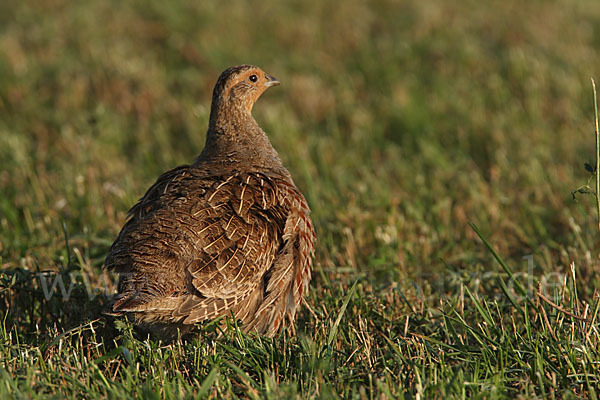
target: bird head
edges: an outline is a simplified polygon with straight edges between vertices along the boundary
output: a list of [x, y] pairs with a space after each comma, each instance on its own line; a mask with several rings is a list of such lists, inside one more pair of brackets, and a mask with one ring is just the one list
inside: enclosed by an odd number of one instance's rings
[[266, 89], [272, 86], [276, 86], [280, 84], [278, 80], [261, 69], [255, 66], [249, 65], [241, 65], [226, 69], [220, 76], [214, 89], [212, 107], [240, 107], [250, 112], [254, 104]]

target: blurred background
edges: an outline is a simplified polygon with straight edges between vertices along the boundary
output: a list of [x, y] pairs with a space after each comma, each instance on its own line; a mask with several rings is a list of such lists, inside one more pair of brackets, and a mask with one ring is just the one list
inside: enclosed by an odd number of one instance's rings
[[0, 255], [3, 270], [58, 270], [70, 264], [99, 277], [105, 253], [124, 222], [127, 211], [161, 172], [193, 160], [204, 145], [212, 88], [221, 70], [240, 63], [256, 64], [283, 83], [264, 95], [253, 111], [310, 203], [319, 239], [311, 297], [319, 296], [325, 283], [347, 283], [359, 276], [374, 293], [391, 286], [443, 296], [452, 286], [452, 280], [497, 268], [467, 222], [474, 222], [516, 271], [528, 267], [523, 257], [532, 254], [537, 273], [563, 271], [574, 260], [582, 278], [595, 285], [598, 241], [593, 196], [571, 197], [572, 192], [591, 178], [583, 163], [594, 163], [592, 77], [600, 78], [600, 1], [401, 1], [389, 0], [218, 2], [207, 1], [5, 0], [0, 3]]

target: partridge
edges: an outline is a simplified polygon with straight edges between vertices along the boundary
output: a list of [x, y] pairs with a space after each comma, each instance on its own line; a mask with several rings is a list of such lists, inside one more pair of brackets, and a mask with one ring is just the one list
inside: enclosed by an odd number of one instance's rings
[[163, 173], [130, 210], [125, 224], [110, 249], [105, 261], [105, 267], [119, 274], [118, 292], [108, 310], [110, 314], [127, 316], [144, 330], [159, 336], [170, 336], [179, 328], [185, 331], [196, 323], [230, 315], [240, 321], [243, 330], [273, 337], [285, 325], [293, 332], [295, 316], [309, 285], [316, 236], [310, 217], [309, 206], [263, 130], [258, 125], [251, 113], [254, 104], [265, 90], [281, 83], [255, 66], [242, 65], [227, 69], [220, 75], [214, 89], [205, 147], [191, 165], [184, 165]]

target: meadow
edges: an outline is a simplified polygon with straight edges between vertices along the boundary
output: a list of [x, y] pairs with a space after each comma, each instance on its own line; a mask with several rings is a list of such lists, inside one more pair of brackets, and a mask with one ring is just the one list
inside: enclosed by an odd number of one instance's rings
[[[600, 81], [600, 2], [593, 0], [519, 1], [347, 0], [343, 2], [304, 0], [247, 2], [227, 1], [2, 0], [0, 12], [0, 398], [229, 398], [274, 399], [597, 398], [600, 381], [599, 260], [600, 236], [594, 198], [594, 108], [591, 78]], [[202, 326], [194, 339], [165, 343], [136, 335], [130, 323], [100, 316], [114, 288], [115, 278], [101, 269], [104, 259], [130, 208], [162, 171], [191, 162], [203, 148], [213, 85], [222, 69], [242, 63], [256, 64], [283, 83], [267, 92], [255, 105], [254, 116], [266, 132], [310, 204], [318, 238], [313, 280], [294, 335], [287, 331], [272, 339], [242, 333], [234, 321]]]

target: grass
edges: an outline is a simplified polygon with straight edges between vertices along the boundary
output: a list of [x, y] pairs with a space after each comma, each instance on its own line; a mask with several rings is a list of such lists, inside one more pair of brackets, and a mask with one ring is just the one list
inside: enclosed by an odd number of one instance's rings
[[[593, 175], [583, 165], [594, 165], [594, 112], [590, 78], [597, 77], [600, 63], [600, 4], [594, 0], [454, 2], [376, 0], [372, 2], [266, 1], [256, 3], [138, 0], [129, 1], [5, 1], [0, 3], [0, 332], [0, 398], [94, 398], [117, 397], [164, 398], [597, 398], [600, 379], [598, 265], [599, 237], [594, 197], [569, 194]], [[283, 83], [260, 99], [254, 112], [310, 203], [319, 239], [313, 281], [294, 336], [285, 331], [274, 340], [241, 333], [234, 323], [202, 326], [194, 340], [166, 344], [137, 336], [125, 321], [101, 319], [100, 312], [115, 282], [100, 266], [130, 207], [162, 171], [192, 160], [203, 148], [212, 85], [224, 67], [241, 63], [258, 64]], [[213, 339], [216, 329], [223, 329], [223, 338]]]

